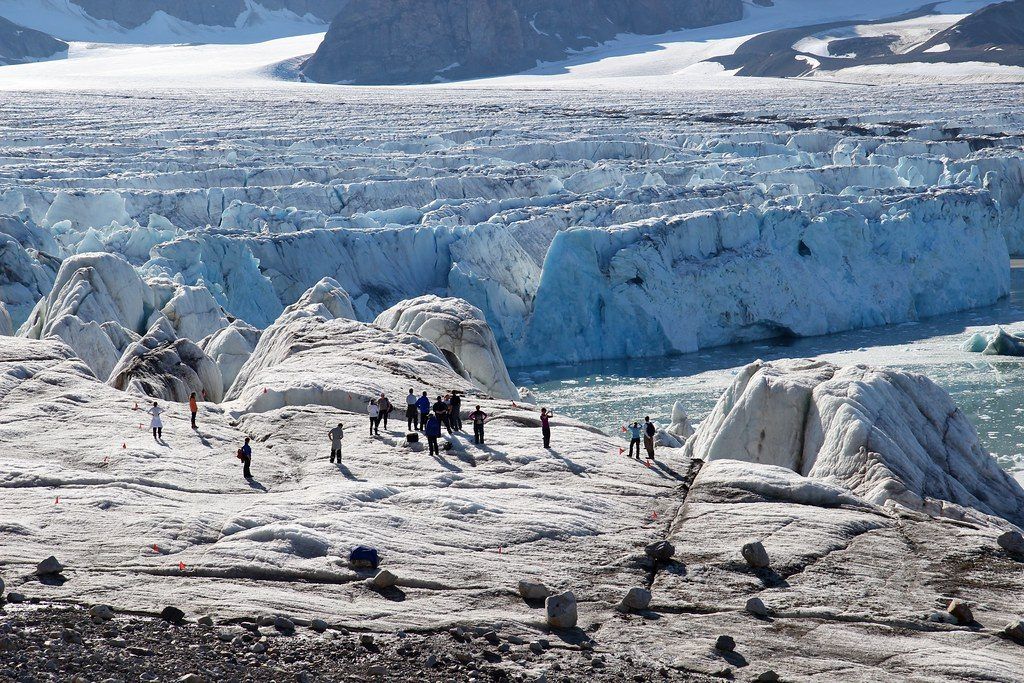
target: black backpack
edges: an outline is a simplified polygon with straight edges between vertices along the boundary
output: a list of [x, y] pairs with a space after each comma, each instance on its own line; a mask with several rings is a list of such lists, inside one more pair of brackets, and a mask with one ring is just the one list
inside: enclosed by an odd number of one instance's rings
[[656, 429], [653, 422], [648, 422], [646, 428], [646, 436], [653, 437], [656, 433]]

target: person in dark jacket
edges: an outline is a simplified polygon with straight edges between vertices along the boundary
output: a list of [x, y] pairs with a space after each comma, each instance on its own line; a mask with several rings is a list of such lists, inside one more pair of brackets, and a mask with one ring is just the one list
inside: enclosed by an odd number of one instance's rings
[[379, 409], [379, 423], [382, 424], [384, 429], [387, 430], [388, 426], [388, 417], [393, 408], [389, 400], [384, 393], [382, 393], [377, 401]]
[[484, 444], [484, 425], [488, 416], [481, 408], [478, 404], [474, 411], [469, 416], [473, 424], [474, 434], [474, 443], [479, 444]]
[[407, 420], [407, 430], [409, 432], [420, 429], [419, 417], [419, 411], [416, 405], [417, 403], [417, 399], [412, 388], [410, 388], [406, 398], [407, 404], [406, 414]]
[[450, 436], [452, 433], [452, 427], [449, 412], [449, 406], [439, 395], [433, 406], [433, 410], [436, 416], [439, 418]]
[[243, 477], [246, 479], [252, 479], [250, 468], [251, 465], [252, 451], [250, 444], [250, 437], [245, 437], [244, 444], [239, 451], [243, 465]]
[[462, 431], [461, 408], [461, 395], [457, 392], [452, 392], [450, 403], [450, 420], [453, 428], [457, 431]]
[[547, 408], [541, 408], [540, 420], [541, 424], [544, 448], [550, 449], [551, 430], [549, 420], [553, 413], [549, 412]]
[[417, 401], [416, 406], [419, 413], [419, 429], [425, 430], [426, 422], [428, 416], [431, 410], [431, 403], [426, 391], [424, 391], [421, 397]]
[[657, 430], [653, 422], [652, 423], [649, 416], [645, 417], [644, 434], [644, 444], [648, 458], [652, 460], [655, 459], [655, 450], [654, 439]]
[[441, 435], [441, 426], [442, 422], [436, 414], [431, 413], [425, 421], [424, 431], [428, 441], [429, 451], [430, 455], [440, 455], [438, 443], [438, 439]]

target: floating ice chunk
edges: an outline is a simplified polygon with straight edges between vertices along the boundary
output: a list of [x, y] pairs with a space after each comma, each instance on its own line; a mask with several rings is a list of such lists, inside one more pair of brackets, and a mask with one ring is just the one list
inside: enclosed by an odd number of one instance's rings
[[437, 346], [460, 375], [474, 382], [490, 395], [501, 398], [517, 398], [519, 394], [509, 375], [494, 336], [481, 311], [462, 299], [440, 297], [429, 295], [401, 302], [379, 315], [374, 323], [385, 328], [420, 335]]
[[989, 341], [985, 335], [980, 333], [974, 333], [961, 345], [962, 350], [973, 353], [982, 353], [988, 345]]

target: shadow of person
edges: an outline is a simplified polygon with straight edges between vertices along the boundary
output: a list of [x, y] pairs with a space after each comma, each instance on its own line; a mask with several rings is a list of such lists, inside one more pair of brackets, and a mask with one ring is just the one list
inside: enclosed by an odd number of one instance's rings
[[268, 490], [262, 483], [252, 478], [245, 480], [251, 488], [257, 490], [265, 492]]
[[365, 482], [365, 479], [361, 479], [355, 476], [344, 463], [338, 462], [336, 465], [339, 472], [347, 479], [357, 482]]
[[371, 585], [370, 590], [387, 600], [394, 602], [404, 602], [406, 598], [406, 593], [396, 586], [385, 588], [373, 587]]

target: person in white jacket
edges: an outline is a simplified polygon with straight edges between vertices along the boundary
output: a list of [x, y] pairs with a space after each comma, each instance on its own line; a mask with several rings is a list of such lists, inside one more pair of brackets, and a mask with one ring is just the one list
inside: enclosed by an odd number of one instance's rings
[[151, 415], [151, 427], [153, 431], [153, 436], [156, 441], [162, 438], [162, 424], [161, 415], [166, 411], [158, 406], [157, 402], [153, 402], [152, 407], [146, 412]]
[[370, 422], [370, 435], [379, 435], [380, 409], [376, 400], [371, 400], [368, 405], [367, 410]]

